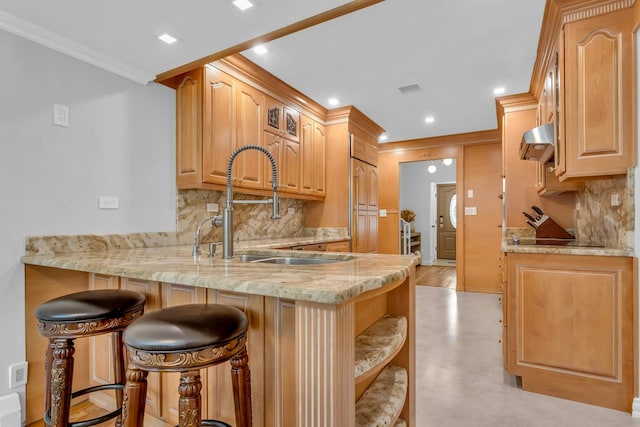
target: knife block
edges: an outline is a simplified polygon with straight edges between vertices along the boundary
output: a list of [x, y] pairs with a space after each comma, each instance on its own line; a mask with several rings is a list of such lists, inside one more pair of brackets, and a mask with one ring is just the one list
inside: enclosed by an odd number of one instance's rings
[[575, 237], [569, 233], [552, 219], [547, 217], [544, 221], [537, 225], [536, 232], [536, 244], [543, 245], [561, 245], [566, 244], [575, 239]]

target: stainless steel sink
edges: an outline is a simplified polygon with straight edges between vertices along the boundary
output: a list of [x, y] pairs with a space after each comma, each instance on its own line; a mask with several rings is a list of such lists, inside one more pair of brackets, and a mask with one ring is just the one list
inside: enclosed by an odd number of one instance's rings
[[313, 257], [300, 257], [280, 256], [262, 255], [245, 254], [237, 256], [243, 262], [276, 264], [285, 265], [312, 265], [333, 263], [347, 260], [345, 259], [319, 258]]

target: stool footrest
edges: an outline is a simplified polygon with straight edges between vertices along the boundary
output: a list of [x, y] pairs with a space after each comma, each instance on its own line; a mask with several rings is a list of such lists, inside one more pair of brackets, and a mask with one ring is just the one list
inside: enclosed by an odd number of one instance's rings
[[[104, 415], [90, 419], [81, 421], [68, 423], [68, 427], [89, 427], [95, 425], [100, 424], [117, 417], [121, 414], [122, 408], [117, 408], [117, 409]], [[98, 391], [110, 389], [117, 389], [124, 390], [124, 384], [115, 383], [117, 384], [106, 384], [89, 387], [72, 393], [72, 398]], [[50, 410], [45, 413], [44, 420], [46, 425], [51, 425], [51, 416]]]

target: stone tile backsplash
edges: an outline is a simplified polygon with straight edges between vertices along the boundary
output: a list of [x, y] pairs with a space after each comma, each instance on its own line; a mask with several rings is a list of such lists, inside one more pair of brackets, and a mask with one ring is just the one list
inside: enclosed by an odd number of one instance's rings
[[[277, 220], [271, 220], [272, 211], [271, 204], [237, 204], [233, 206], [234, 241], [255, 239], [300, 236], [304, 234], [305, 206], [305, 201], [296, 199], [280, 198], [280, 210], [281, 218]], [[176, 228], [178, 241], [185, 242], [191, 242], [198, 224], [207, 217], [213, 215], [221, 215], [226, 202], [226, 194], [220, 191], [202, 190], [179, 190], [177, 197], [177, 221]], [[201, 229], [201, 239], [203, 243], [222, 240], [222, 228], [204, 224]], [[269, 197], [252, 196], [238, 193], [234, 193], [234, 199], [269, 199]], [[207, 203], [213, 203], [218, 205], [219, 213], [207, 212]], [[289, 209], [293, 209], [293, 213], [289, 213]]]
[[[577, 194], [575, 231], [576, 239], [583, 243], [600, 244], [610, 248], [633, 249], [634, 219], [634, 170], [630, 169], [626, 176], [618, 176], [605, 179], [587, 180], [583, 192]], [[613, 194], [618, 194], [620, 206], [611, 206], [611, 199]]]

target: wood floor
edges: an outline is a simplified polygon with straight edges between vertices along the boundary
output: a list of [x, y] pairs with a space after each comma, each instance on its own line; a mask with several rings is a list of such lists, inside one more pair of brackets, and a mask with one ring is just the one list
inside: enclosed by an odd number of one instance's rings
[[[72, 405], [71, 412], [70, 421], [74, 422], [91, 419], [100, 416], [105, 415], [108, 411], [99, 407], [88, 400]], [[113, 419], [97, 425], [95, 427], [101, 427], [112, 426], [115, 424], [115, 420]], [[45, 423], [41, 420], [28, 425], [28, 427], [44, 427]]]
[[418, 266], [416, 273], [416, 285], [425, 286], [441, 287], [456, 290], [456, 266]]

